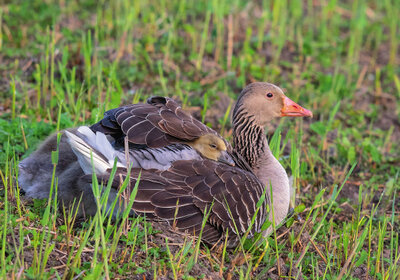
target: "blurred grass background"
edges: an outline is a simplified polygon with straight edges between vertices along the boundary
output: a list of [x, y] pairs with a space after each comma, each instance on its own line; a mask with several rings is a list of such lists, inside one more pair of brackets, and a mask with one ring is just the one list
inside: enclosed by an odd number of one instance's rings
[[[218, 276], [242, 278], [286, 275], [298, 279], [335, 279], [343, 277], [370, 277], [374, 279], [394, 279], [399, 276], [399, 236], [400, 186], [399, 182], [400, 160], [400, 60], [399, 56], [400, 26], [400, 1], [336, 0], [227, 1], [223, 0], [196, 1], [174, 0], [141, 1], [125, 0], [108, 1], [80, 0], [2, 1], [0, 5], [0, 156], [1, 184], [0, 219], [2, 223], [2, 276], [67, 277], [65, 265], [40, 258], [43, 267], [35, 271], [31, 257], [24, 257], [23, 252], [41, 251], [22, 238], [33, 235], [32, 228], [43, 228], [35, 221], [41, 217], [40, 202], [23, 202], [15, 198], [18, 159], [30, 154], [43, 139], [55, 130], [95, 122], [109, 109], [125, 104], [142, 101], [152, 95], [167, 95], [180, 100], [185, 108], [230, 139], [229, 111], [242, 88], [252, 81], [268, 81], [285, 89], [288, 96], [314, 113], [314, 119], [282, 120], [272, 126], [274, 153], [294, 177], [301, 220], [295, 222], [273, 247], [248, 254], [244, 266], [234, 262], [231, 258], [204, 250], [199, 276], [185, 265], [175, 267], [172, 255], [156, 253], [163, 246], [155, 245], [152, 255], [131, 263], [122, 261], [111, 250], [109, 257], [111, 268], [106, 270], [107, 277], [140, 277], [150, 272], [151, 277], [211, 277]], [[98, 266], [91, 264], [92, 253], [87, 259], [78, 261], [73, 267], [75, 275], [90, 277], [104, 274], [105, 259]], [[337, 186], [343, 183], [351, 165], [356, 162], [355, 167], [331, 209], [326, 204]], [[51, 235], [47, 240], [50, 260], [60, 248]], [[316, 210], [312, 207], [321, 190], [325, 191]], [[133, 250], [131, 243], [125, 242], [121, 248]], [[72, 232], [77, 236], [86, 231], [84, 227]], [[215, 262], [216, 254], [225, 261]], [[138, 239], [149, 248], [143, 236]], [[138, 246], [138, 255], [145, 249]], [[158, 259], [159, 266], [150, 263]], [[61, 229], [60, 236], [69, 231]], [[325, 213], [329, 213], [326, 219], [321, 219]], [[54, 218], [53, 227], [58, 223]]]

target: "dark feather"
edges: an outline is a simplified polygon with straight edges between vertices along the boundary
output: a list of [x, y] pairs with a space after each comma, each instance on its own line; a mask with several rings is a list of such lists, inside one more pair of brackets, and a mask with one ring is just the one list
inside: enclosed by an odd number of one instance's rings
[[159, 207], [173, 207], [186, 205], [193, 204], [193, 199], [191, 196], [187, 195], [187, 196], [175, 194], [176, 193], [170, 193], [166, 191], [162, 191], [152, 195], [151, 200], [151, 202], [154, 206]]
[[176, 206], [170, 207], [163, 207], [165, 206], [157, 207], [155, 209], [155, 214], [159, 217], [166, 220], [170, 220], [179, 219], [185, 217], [191, 217], [197, 215], [201, 215], [201, 213], [199, 209], [192, 204], [190, 205], [178, 206], [177, 208]]
[[[133, 209], [137, 214], [145, 213], [154, 215], [155, 219], [165, 220], [174, 225], [179, 229], [199, 233], [203, 219], [207, 214], [209, 216], [204, 229], [202, 239], [211, 244], [219, 239], [228, 232], [229, 244], [236, 244], [238, 238], [235, 232], [242, 235], [250, 225], [251, 219], [256, 212], [255, 197], [260, 197], [262, 193], [262, 188], [257, 179], [252, 173], [244, 171], [238, 172], [237, 167], [225, 165], [209, 160], [199, 161], [178, 161], [172, 164], [171, 168], [165, 171], [132, 169], [131, 176], [131, 185], [133, 186], [139, 173], [141, 174], [136, 200], [133, 205]], [[250, 235], [259, 230], [266, 216], [264, 207], [260, 208], [255, 227], [251, 230]], [[125, 175], [123, 168], [117, 174]], [[216, 170], [214, 173], [209, 170]]]
[[[106, 112], [103, 119], [97, 123], [91, 126], [92, 130], [101, 132], [112, 136], [120, 143], [119, 139], [128, 136], [128, 141], [134, 144], [145, 144], [151, 148], [155, 148], [162, 147], [176, 143], [183, 143], [186, 141], [192, 141], [203, 135], [211, 133], [217, 135], [217, 133], [202, 123], [183, 111], [181, 107], [172, 99], [163, 97], [153, 97], [148, 100], [148, 104], [139, 103], [125, 106], [111, 110]], [[228, 147], [230, 145], [224, 140]]]

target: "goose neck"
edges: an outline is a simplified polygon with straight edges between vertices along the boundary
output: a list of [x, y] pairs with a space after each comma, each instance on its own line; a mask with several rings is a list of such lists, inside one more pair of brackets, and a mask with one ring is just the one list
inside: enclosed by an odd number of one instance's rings
[[248, 114], [241, 115], [239, 121], [237, 118], [233, 123], [233, 142], [235, 149], [247, 162], [250, 166], [252, 170], [262, 183], [267, 183], [262, 180], [265, 169], [269, 164], [273, 156], [269, 147], [265, 134], [265, 130], [263, 126], [257, 125], [252, 116]]
[[[283, 220], [287, 213], [290, 199], [290, 189], [288, 177], [286, 171], [272, 153], [269, 147], [266, 137], [264, 127], [257, 124], [252, 116], [249, 114], [241, 113], [243, 114], [236, 114], [233, 123], [233, 141], [235, 150], [245, 159], [250, 166], [253, 172], [264, 186], [271, 186], [273, 198], [273, 203], [275, 219], [275, 223], [278, 224]], [[267, 191], [269, 192], [269, 187]]]

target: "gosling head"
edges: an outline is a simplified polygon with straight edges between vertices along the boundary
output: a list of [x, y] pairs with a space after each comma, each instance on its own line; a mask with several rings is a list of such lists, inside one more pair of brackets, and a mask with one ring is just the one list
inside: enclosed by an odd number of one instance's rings
[[245, 87], [239, 97], [233, 113], [233, 119], [235, 119], [235, 115], [239, 114], [244, 110], [254, 116], [255, 120], [254, 120], [258, 125], [263, 126], [270, 122], [273, 118], [286, 116], [299, 117], [303, 117], [307, 116], [312, 117], [312, 112], [300, 106], [287, 97], [279, 87], [269, 83], [259, 82], [252, 83]]
[[197, 139], [189, 144], [191, 146], [204, 157], [212, 160], [222, 162], [234, 166], [235, 164], [233, 160], [227, 151], [227, 148], [225, 143], [221, 138], [216, 135], [212, 134], [208, 134], [201, 136]]

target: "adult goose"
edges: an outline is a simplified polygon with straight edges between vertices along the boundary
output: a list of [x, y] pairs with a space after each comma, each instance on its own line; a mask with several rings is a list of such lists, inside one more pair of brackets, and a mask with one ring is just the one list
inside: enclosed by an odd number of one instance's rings
[[[234, 166], [207, 159], [176, 160], [166, 169], [144, 169], [134, 165], [129, 176], [133, 186], [141, 173], [137, 196], [133, 204], [133, 211], [138, 214], [143, 214], [152, 219], [165, 220], [179, 229], [198, 235], [207, 243], [213, 244], [228, 234], [228, 247], [236, 246], [240, 236], [249, 230], [249, 236], [260, 231], [266, 219], [279, 224], [287, 214], [290, 199], [288, 178], [284, 169], [270, 151], [263, 127], [274, 118], [285, 116], [312, 116], [311, 112], [298, 105], [285, 96], [279, 87], [266, 83], [254, 83], [247, 86], [242, 92], [233, 111], [233, 139], [234, 149], [229, 149], [230, 155], [237, 165]], [[107, 113], [104, 119], [90, 129], [84, 129], [76, 134], [68, 133], [70, 145], [78, 156], [83, 170], [91, 170], [91, 153], [96, 167], [100, 167], [96, 172], [98, 178], [103, 182], [108, 182], [113, 160], [121, 145], [95, 145], [104, 137], [103, 132], [114, 136], [116, 144], [126, 137], [132, 145], [145, 145], [146, 149], [162, 140], [164, 145], [179, 144], [182, 138], [182, 132], [193, 137], [200, 137], [203, 132], [192, 124], [193, 119], [183, 113], [172, 99], [158, 97], [149, 100], [149, 104], [155, 107], [149, 114], [149, 107], [132, 109], [131, 105], [116, 109]], [[126, 163], [117, 156], [120, 166], [117, 170], [117, 178], [128, 176]], [[268, 211], [267, 205], [272, 201], [273, 211]], [[117, 189], [119, 184], [115, 180], [112, 185]], [[264, 232], [265, 236], [271, 232], [270, 228]], [[91, 175], [86, 175], [87, 181], [91, 180]], [[214, 133], [207, 128], [207, 134]], [[271, 187], [273, 199], [269, 196]], [[184, 129], [189, 122], [189, 129]], [[140, 126], [146, 128], [141, 131]]]

